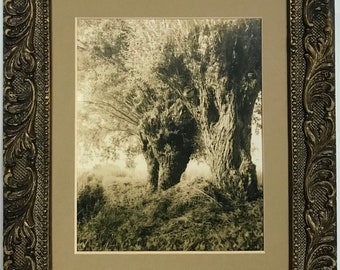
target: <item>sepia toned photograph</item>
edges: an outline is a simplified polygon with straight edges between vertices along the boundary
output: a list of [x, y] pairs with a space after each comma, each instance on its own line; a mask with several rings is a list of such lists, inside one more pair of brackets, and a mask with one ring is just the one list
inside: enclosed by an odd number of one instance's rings
[[264, 251], [264, 227], [262, 159], [262, 20], [258, 18], [194, 18], [190, 19], [118, 18], [78, 18], [76, 22], [76, 214], [76, 251]]

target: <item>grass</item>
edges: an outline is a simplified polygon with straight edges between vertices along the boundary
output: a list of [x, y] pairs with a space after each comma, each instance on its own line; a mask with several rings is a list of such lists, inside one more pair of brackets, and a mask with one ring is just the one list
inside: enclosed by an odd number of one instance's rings
[[[146, 185], [142, 182], [115, 182], [104, 190], [100, 188], [100, 180], [93, 180], [93, 175], [91, 183], [85, 185], [80, 189], [78, 199], [78, 213], [88, 211], [85, 219], [78, 219], [77, 230], [77, 245], [78, 251], [230, 251], [263, 250], [263, 202], [261, 198], [252, 202], [233, 200], [230, 195], [224, 194], [211, 183], [201, 178], [190, 181], [184, 181], [166, 191], [152, 194], [148, 193]], [[79, 208], [79, 201], [84, 200], [92, 201], [84, 198], [93, 194], [98, 197], [100, 207], [90, 207], [86, 210]], [[84, 193], [85, 188], [98, 191]]]

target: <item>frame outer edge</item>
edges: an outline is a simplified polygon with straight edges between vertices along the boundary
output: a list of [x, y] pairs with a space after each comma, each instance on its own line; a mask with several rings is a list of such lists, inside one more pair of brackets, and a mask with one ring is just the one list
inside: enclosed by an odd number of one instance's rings
[[305, 171], [305, 189], [306, 207], [304, 212], [307, 236], [307, 245], [305, 263], [307, 269], [336, 269], [337, 265], [336, 254], [336, 159], [335, 136], [335, 55], [334, 32], [335, 28], [334, 21], [334, 0], [305, 0], [304, 5], [304, 14], [305, 32], [304, 39], [306, 67], [306, 71], [303, 94], [304, 98], [305, 119], [303, 128], [306, 139], [307, 153], [307, 161]]
[[4, 57], [3, 63], [4, 71], [3, 101], [4, 111], [3, 117], [4, 133], [3, 159], [4, 173], [3, 187], [4, 193], [4, 228], [3, 239], [4, 269], [50, 269], [51, 265], [50, 238], [50, 164], [51, 152], [50, 81], [50, 0], [3, 0], [3, 7], [4, 25], [3, 23]]
[[[337, 264], [336, 253], [336, 194], [335, 127], [335, 87], [334, 4], [333, 0], [305, 0], [301, 2], [291, 0], [289, 4], [289, 69], [290, 79], [289, 84], [290, 118], [290, 196], [290, 269], [336, 269]], [[303, 115], [302, 124], [299, 118], [299, 114]], [[299, 112], [303, 104], [303, 113]], [[303, 226], [301, 226], [301, 217], [303, 217]], [[303, 170], [303, 178], [300, 177]]]

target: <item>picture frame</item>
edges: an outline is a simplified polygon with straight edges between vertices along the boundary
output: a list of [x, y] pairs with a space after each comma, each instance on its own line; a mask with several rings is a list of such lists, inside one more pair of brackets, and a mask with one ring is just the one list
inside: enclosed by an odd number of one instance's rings
[[[52, 181], [58, 181], [51, 177], [52, 160], [51, 155], [53, 149], [51, 123], [52, 94], [51, 81], [51, 20], [53, 9], [49, 0], [28, 0], [24, 1], [4, 0], [4, 94], [3, 98], [4, 112], [3, 118], [4, 130], [4, 179], [3, 183], [4, 203], [3, 263], [4, 269], [54, 269], [52, 263], [52, 219], [51, 205], [56, 202], [52, 201]], [[289, 130], [289, 196], [289, 263], [290, 269], [336, 269], [336, 181], [335, 126], [335, 90], [334, 1], [316, 0], [288, 0], [287, 5], [287, 26], [288, 88], [289, 114], [288, 118]]]

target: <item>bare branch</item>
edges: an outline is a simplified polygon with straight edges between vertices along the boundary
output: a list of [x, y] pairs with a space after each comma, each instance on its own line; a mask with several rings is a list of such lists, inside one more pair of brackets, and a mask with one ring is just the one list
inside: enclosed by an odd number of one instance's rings
[[134, 118], [127, 114], [129, 113], [119, 109], [118, 109], [111, 104], [107, 102], [101, 101], [82, 101], [85, 103], [101, 107], [103, 109], [107, 112], [113, 116], [118, 118], [129, 123], [133, 125], [138, 126], [139, 120], [138, 122], [138, 118]]

